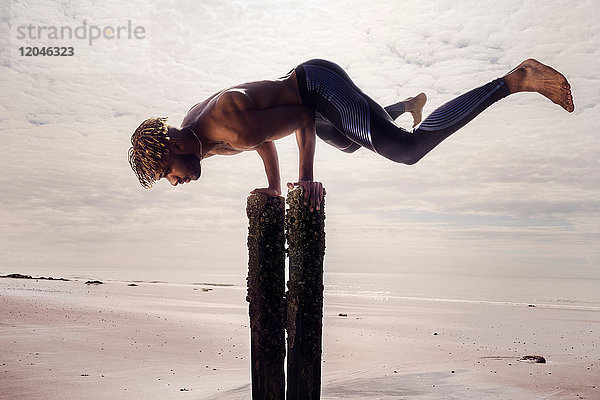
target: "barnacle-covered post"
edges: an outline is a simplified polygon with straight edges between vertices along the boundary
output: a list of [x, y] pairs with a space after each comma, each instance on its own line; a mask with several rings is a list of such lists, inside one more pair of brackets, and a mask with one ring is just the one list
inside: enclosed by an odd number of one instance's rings
[[288, 242], [289, 264], [289, 275], [287, 299], [287, 321], [286, 326], [288, 335], [287, 384], [287, 400], [316, 400], [320, 398], [321, 380], [322, 330], [323, 302], [323, 261], [325, 252], [324, 211], [324, 204], [317, 210], [311, 211], [303, 203], [303, 189], [299, 187], [288, 192], [287, 203], [289, 207], [286, 213], [286, 237]]
[[284, 224], [285, 205], [282, 197], [270, 197], [263, 194], [253, 194], [248, 197], [246, 210], [249, 221], [248, 240], [249, 261], [248, 278], [248, 295], [251, 336], [251, 356], [252, 400], [283, 400], [285, 396], [285, 378], [284, 371], [285, 349], [285, 247]]

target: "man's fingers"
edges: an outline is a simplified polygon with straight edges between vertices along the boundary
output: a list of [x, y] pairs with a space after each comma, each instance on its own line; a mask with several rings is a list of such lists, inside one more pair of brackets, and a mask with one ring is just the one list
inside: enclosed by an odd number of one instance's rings
[[319, 184], [318, 191], [318, 197], [319, 201], [317, 206], [317, 210], [319, 210], [321, 206], [323, 199], [323, 189], [322, 184]]
[[319, 210], [321, 206], [323, 198], [322, 191], [322, 184], [321, 182], [317, 182], [315, 193], [316, 201], [316, 209]]
[[320, 198], [318, 192], [319, 182], [312, 182], [312, 186], [311, 191], [312, 202], [311, 211], [317, 210], [320, 204]]
[[303, 192], [304, 196], [304, 205], [308, 205], [310, 200], [310, 196], [311, 182], [302, 181], [300, 183], [302, 186], [304, 190]]
[[310, 191], [310, 200], [309, 198], [310, 206], [310, 211], [312, 211], [320, 209], [321, 200], [322, 200], [321, 196], [321, 192], [322, 184], [319, 182], [311, 182], [309, 183]]
[[321, 182], [307, 181], [299, 181], [294, 183], [288, 182], [287, 185], [288, 189], [292, 190], [295, 187], [299, 186], [303, 188], [303, 199], [304, 205], [307, 205], [311, 211], [318, 210], [320, 209], [323, 198], [324, 192], [323, 187]]

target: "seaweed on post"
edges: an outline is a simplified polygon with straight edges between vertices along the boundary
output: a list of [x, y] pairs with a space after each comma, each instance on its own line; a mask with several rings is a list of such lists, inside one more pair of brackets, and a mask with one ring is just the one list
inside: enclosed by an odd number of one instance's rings
[[299, 187], [288, 192], [287, 200], [288, 208], [285, 219], [286, 237], [288, 244], [289, 266], [289, 275], [287, 299], [287, 316], [286, 327], [288, 335], [288, 372], [287, 399], [315, 400], [320, 398], [321, 376], [323, 296], [323, 262], [325, 251], [325, 237], [324, 224], [325, 220], [324, 203], [320, 206], [320, 210], [310, 211], [303, 201], [303, 189]]
[[248, 295], [251, 336], [252, 399], [283, 400], [285, 395], [285, 378], [284, 371], [285, 349], [285, 292], [285, 269], [284, 202], [282, 197], [270, 197], [263, 194], [253, 194], [248, 197], [246, 210], [249, 221], [248, 236]]

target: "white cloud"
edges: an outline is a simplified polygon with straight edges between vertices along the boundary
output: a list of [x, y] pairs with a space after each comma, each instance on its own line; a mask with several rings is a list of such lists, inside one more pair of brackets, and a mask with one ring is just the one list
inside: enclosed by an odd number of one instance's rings
[[[278, 77], [309, 57], [329, 58], [343, 66], [362, 89], [384, 105], [423, 91], [429, 96], [426, 113], [458, 94], [499, 76], [528, 56], [534, 56], [564, 72], [572, 83], [577, 109], [571, 116], [538, 95], [528, 94], [503, 99], [413, 167], [397, 165], [364, 150], [348, 156], [319, 142], [315, 171], [328, 187], [328, 261], [330, 269], [345, 270], [349, 264], [376, 258], [381, 270], [467, 266], [475, 266], [474, 255], [494, 258], [493, 266], [518, 269], [548, 262], [556, 274], [572, 272], [573, 265], [597, 265], [600, 210], [598, 102], [600, 31], [595, 19], [600, 7], [594, 0], [568, 4], [557, 1], [381, 1], [369, 4], [360, 1], [306, 2], [244, 1], [105, 2], [101, 5], [28, 1], [10, 2], [9, 20], [2, 20], [2, 40], [9, 42], [9, 51], [0, 52], [2, 163], [0, 206], [2, 214], [0, 265], [4, 271], [26, 267], [53, 268], [64, 263], [98, 269], [110, 264], [160, 269], [167, 262], [182, 268], [213, 268], [217, 264], [236, 271], [245, 270], [245, 198], [248, 191], [266, 183], [259, 157], [253, 154], [206, 160], [200, 182], [174, 190], [163, 182], [151, 191], [141, 190], [129, 168], [126, 155], [130, 133], [149, 115], [169, 115], [171, 124], [178, 124], [190, 106], [226, 86], [246, 81]], [[145, 40], [87, 43], [73, 40], [78, 56], [71, 58], [18, 57], [18, 46], [36, 45], [15, 40], [15, 23], [79, 25], [83, 19], [98, 25], [132, 23], [144, 25], [147, 35]], [[297, 151], [292, 137], [279, 143], [283, 181], [296, 179]], [[409, 127], [411, 118], [403, 115], [399, 124]]]

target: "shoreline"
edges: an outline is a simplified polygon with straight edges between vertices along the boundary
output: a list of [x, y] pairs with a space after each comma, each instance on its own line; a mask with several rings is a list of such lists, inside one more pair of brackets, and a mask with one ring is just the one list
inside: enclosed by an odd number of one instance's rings
[[[250, 390], [249, 330], [244, 288], [211, 283], [190, 284], [140, 283], [135, 287], [127, 286], [129, 282], [104, 281], [103, 285], [87, 285], [82, 281], [19, 279], [0, 279], [0, 342], [6, 350], [0, 363], [0, 391], [12, 399], [107, 398], [157, 398], [248, 399]], [[593, 398], [600, 393], [600, 349], [596, 343], [600, 314], [596, 311], [506, 306], [501, 304], [425, 301], [418, 299], [396, 299], [385, 301], [356, 297], [326, 296], [324, 314], [323, 399], [346, 398], [396, 398], [439, 399], [448, 398], [481, 399], [489, 398], [550, 399]], [[547, 364], [520, 363], [519, 358], [529, 355], [545, 356]]]
[[[578, 311], [587, 311], [600, 312], [600, 302], [596, 302], [592, 305], [573, 304], [574, 300], [534, 301], [535, 302], [490, 300], [477, 298], [463, 298], [415, 296], [404, 296], [393, 294], [389, 292], [371, 292], [353, 293], [333, 290], [325, 283], [325, 297], [348, 299], [354, 298], [360, 300], [373, 300], [389, 302], [404, 301], [415, 301], [449, 303], [460, 303], [479, 304], [516, 307], [543, 308], [558, 309]], [[17, 273], [12, 274], [0, 275], [0, 279], [18, 279], [37, 280], [85, 282], [90, 284], [95, 283], [101, 284], [106, 283], [126, 284], [132, 286], [136, 286], [140, 284], [159, 284], [175, 286], [205, 286], [215, 288], [223, 287], [241, 290], [247, 290], [246, 286], [228, 282], [172, 282], [161, 280], [137, 280], [107, 279], [97, 280], [93, 278], [75, 277], [70, 278], [47, 276], [35, 276]], [[577, 303], [587, 303], [582, 300]]]

